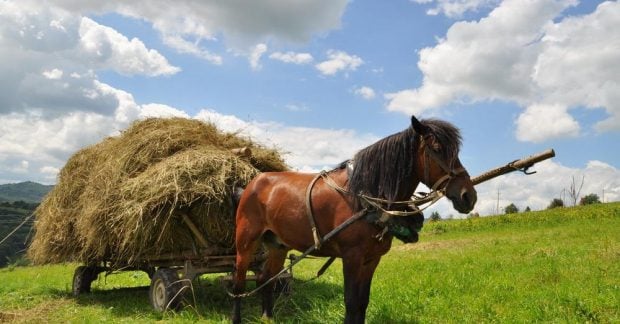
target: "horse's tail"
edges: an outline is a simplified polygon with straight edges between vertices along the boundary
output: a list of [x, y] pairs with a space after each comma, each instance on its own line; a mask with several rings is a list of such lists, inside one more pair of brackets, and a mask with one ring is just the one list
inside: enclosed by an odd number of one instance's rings
[[244, 191], [244, 188], [240, 187], [235, 187], [233, 190], [232, 194], [233, 210], [233, 215], [236, 215], [237, 209], [238, 208], [241, 197]]

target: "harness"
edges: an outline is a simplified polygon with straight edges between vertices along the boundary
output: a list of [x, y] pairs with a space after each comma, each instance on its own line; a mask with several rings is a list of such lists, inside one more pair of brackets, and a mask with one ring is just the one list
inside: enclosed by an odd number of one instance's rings
[[[389, 222], [392, 217], [404, 217], [419, 214], [424, 210], [432, 205], [444, 196], [446, 188], [452, 179], [458, 175], [466, 171], [463, 167], [453, 169], [454, 159], [451, 160], [449, 164], [444, 161], [441, 156], [430, 147], [430, 135], [421, 136], [421, 142], [424, 148], [424, 183], [428, 185], [430, 182], [430, 172], [429, 168], [431, 159], [440, 166], [440, 167], [446, 174], [438, 179], [430, 188], [432, 190], [428, 193], [418, 193], [413, 195], [411, 199], [404, 201], [393, 201], [381, 198], [369, 196], [363, 193], [353, 193], [337, 184], [329, 175], [329, 171], [321, 171], [313, 178], [307, 188], [305, 197], [307, 214], [310, 223], [314, 241], [314, 248], [319, 249], [326, 239], [322, 238], [317, 227], [312, 207], [311, 196], [313, 187], [319, 179], [323, 179], [326, 184], [333, 189], [343, 195], [356, 196], [362, 200], [365, 213], [381, 214], [372, 218], [369, 220], [383, 228], [383, 231], [376, 237], [381, 240], [384, 234], [390, 231], [397, 236], [406, 235], [400, 228], [390, 229]], [[404, 205], [404, 209], [408, 208], [413, 210], [387, 210], [383, 205]], [[353, 168], [351, 160], [346, 165], [349, 171]], [[426, 203], [430, 203], [422, 209], [417, 207]]]
[[[234, 298], [243, 298], [253, 295], [291, 269], [300, 261], [316, 250], [320, 249], [321, 245], [355, 222], [365, 217], [370, 213], [382, 213], [375, 223], [386, 224], [394, 216], [401, 217], [419, 214], [440, 199], [444, 194], [445, 190], [451, 179], [465, 171], [464, 167], [453, 169], [453, 160], [447, 165], [441, 158], [429, 145], [425, 137], [421, 137], [422, 145], [424, 145], [424, 156], [425, 184], [430, 183], [430, 173], [428, 169], [431, 158], [447, 173], [434, 183], [429, 193], [414, 195], [410, 200], [402, 201], [392, 201], [367, 195], [362, 193], [353, 193], [337, 184], [329, 175], [329, 171], [321, 171], [315, 176], [307, 187], [305, 197], [307, 214], [310, 223], [315, 244], [311, 246], [287, 266], [250, 292], [234, 294], [227, 290], [228, 295]], [[312, 208], [311, 196], [313, 187], [320, 178], [330, 187], [342, 195], [355, 195], [363, 201], [363, 208], [325, 235], [321, 236], [318, 230]], [[383, 207], [384, 204], [395, 205], [405, 205], [405, 208], [410, 207], [413, 211], [389, 210]], [[336, 258], [331, 256], [317, 273], [317, 277], [323, 273]], [[380, 240], [389, 229], [386, 225], [383, 232], [376, 237]], [[430, 204], [421, 209], [417, 207], [430, 201]]]

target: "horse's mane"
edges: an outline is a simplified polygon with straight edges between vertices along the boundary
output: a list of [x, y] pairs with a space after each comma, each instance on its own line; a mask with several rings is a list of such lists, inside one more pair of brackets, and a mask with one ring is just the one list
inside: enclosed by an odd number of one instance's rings
[[[348, 190], [356, 194], [363, 193], [367, 195], [392, 201], [406, 200], [410, 198], [417, 184], [421, 179], [421, 175], [415, 174], [416, 155], [420, 137], [412, 127], [408, 128], [398, 133], [389, 136], [359, 151], [354, 157], [354, 166], [349, 178]], [[440, 155], [447, 161], [452, 161], [457, 157], [461, 143], [460, 131], [450, 123], [434, 119], [421, 120], [422, 124], [430, 129], [430, 133], [434, 135], [441, 147]], [[354, 209], [359, 211], [362, 207], [357, 195], [353, 195]]]

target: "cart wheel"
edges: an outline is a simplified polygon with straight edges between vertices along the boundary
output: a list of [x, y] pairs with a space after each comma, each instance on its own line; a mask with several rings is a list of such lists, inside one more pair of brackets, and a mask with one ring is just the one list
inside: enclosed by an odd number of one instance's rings
[[149, 296], [152, 307], [157, 311], [162, 312], [166, 310], [172, 310], [176, 311], [180, 309], [182, 297], [181, 290], [183, 286], [179, 278], [178, 273], [176, 270], [168, 268], [159, 268], [155, 273], [152, 278], [149, 292]]
[[89, 293], [91, 289], [91, 283], [97, 278], [98, 274], [95, 268], [87, 266], [80, 266], [75, 269], [74, 276], [73, 275], [72, 293], [74, 296], [78, 296], [84, 293]]

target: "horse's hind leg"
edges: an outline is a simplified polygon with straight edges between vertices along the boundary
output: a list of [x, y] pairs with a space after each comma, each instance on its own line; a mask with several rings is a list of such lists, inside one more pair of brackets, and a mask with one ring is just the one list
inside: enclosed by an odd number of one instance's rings
[[[248, 226], [247, 222], [240, 221], [237, 217], [236, 247], [237, 253], [236, 258], [235, 271], [233, 277], [233, 295], [239, 295], [243, 293], [245, 289], [246, 277], [246, 273], [257, 249], [260, 244], [259, 238], [261, 233], [260, 229]], [[232, 323], [241, 323], [241, 297], [233, 297], [233, 302]]]
[[[288, 250], [280, 247], [270, 247], [268, 254], [268, 257], [265, 263], [262, 271], [257, 282], [257, 285], [261, 285], [282, 270]], [[262, 288], [262, 301], [263, 317], [272, 318], [274, 305], [273, 298], [275, 280]]]

